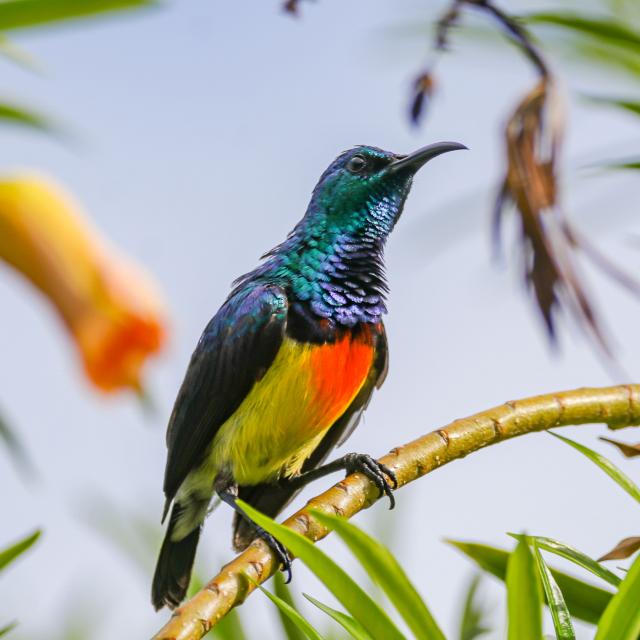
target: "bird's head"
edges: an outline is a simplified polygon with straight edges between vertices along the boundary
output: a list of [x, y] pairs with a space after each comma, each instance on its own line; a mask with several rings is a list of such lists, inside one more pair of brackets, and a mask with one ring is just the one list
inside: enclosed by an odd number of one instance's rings
[[408, 155], [398, 155], [372, 146], [359, 146], [344, 152], [334, 160], [322, 175], [314, 190], [307, 216], [307, 222], [315, 221], [322, 224], [325, 230], [332, 230], [340, 234], [355, 235], [372, 239], [384, 240], [390, 232], [401, 213], [415, 173], [430, 160], [448, 151], [467, 149], [464, 145], [453, 142], [440, 142], [423, 147]]

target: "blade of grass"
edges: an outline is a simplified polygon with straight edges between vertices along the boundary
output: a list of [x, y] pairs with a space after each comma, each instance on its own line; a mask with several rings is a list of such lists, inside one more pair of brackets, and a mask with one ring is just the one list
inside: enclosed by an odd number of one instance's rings
[[336, 563], [311, 542], [299, 534], [265, 516], [239, 499], [238, 503], [251, 519], [268, 532], [273, 535], [309, 568], [325, 585], [352, 616], [362, 624], [369, 634], [376, 638], [385, 638], [385, 640], [403, 640], [404, 637], [377, 603]]
[[310, 640], [322, 640], [321, 636], [303, 616], [291, 606], [279, 597], [258, 585], [257, 586], [295, 626]]
[[527, 537], [527, 542], [532, 545], [533, 551], [536, 561], [538, 570], [552, 617], [557, 640], [575, 640], [575, 633], [572, 623], [570, 614], [567, 607], [562, 593], [545, 562], [540, 552], [535, 538]]
[[425, 603], [391, 552], [382, 544], [345, 519], [334, 516], [312, 509], [311, 514], [323, 524], [337, 533], [356, 557], [373, 581], [380, 586], [418, 640], [446, 640]]
[[556, 438], [568, 444], [580, 452], [600, 468], [637, 501], [640, 502], [640, 490], [631, 479], [606, 458], [600, 454], [583, 445], [551, 431], [547, 431]]
[[29, 549], [39, 538], [41, 534], [41, 530], [36, 530], [36, 531], [22, 539], [18, 542], [0, 551], [0, 572], [4, 569], [17, 558]]
[[328, 606], [317, 600], [304, 592], [303, 596], [318, 608], [341, 625], [355, 640], [372, 640], [371, 637], [359, 623], [351, 617], [344, 613]]
[[0, 637], [1, 637], [7, 634], [17, 627], [17, 622], [12, 622], [7, 625], [3, 626], [0, 630]]
[[618, 591], [613, 597], [609, 605], [603, 614], [594, 640], [636, 640], [640, 635], [640, 587], [640, 555], [632, 564]]
[[459, 636], [460, 640], [472, 640], [491, 631], [491, 628], [484, 622], [485, 614], [485, 610], [477, 601], [477, 591], [483, 575], [477, 573], [471, 580], [467, 589], [461, 616]]
[[155, 5], [157, 3], [153, 0], [16, 0], [3, 0], [0, 4], [0, 31], [4, 32], [10, 30], [34, 27], [72, 19], [85, 18], [99, 14]]
[[[294, 609], [298, 609], [292, 595], [281, 573], [279, 572], [273, 577], [275, 595]], [[291, 620], [279, 608], [277, 609], [283, 629], [283, 637], [289, 640], [303, 640], [304, 636]]]
[[506, 575], [508, 622], [508, 640], [542, 640], [542, 593], [534, 559], [528, 544], [523, 540], [519, 540], [508, 561]]
[[[547, 537], [537, 536], [528, 536], [529, 539], [534, 541], [538, 547], [562, 557], [587, 570], [617, 588], [622, 580], [619, 577], [604, 567], [599, 564], [599, 562], [589, 557], [585, 554], [561, 542]], [[522, 535], [511, 533], [508, 534], [517, 539], [521, 539]]]
[[[551, 572], [563, 593], [569, 610], [574, 617], [592, 624], [597, 624], [602, 614], [613, 597], [612, 593], [589, 584], [557, 570], [552, 568]], [[506, 576], [506, 569], [509, 556], [509, 551], [481, 544], [450, 540], [446, 541], [479, 565], [482, 569], [504, 581]]]

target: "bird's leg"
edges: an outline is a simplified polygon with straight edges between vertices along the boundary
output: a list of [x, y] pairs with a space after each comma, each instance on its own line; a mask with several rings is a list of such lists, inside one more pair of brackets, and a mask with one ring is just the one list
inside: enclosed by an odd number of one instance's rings
[[[285, 479], [287, 486], [292, 486], [296, 488], [300, 488], [313, 481], [339, 470], [345, 470], [348, 475], [355, 472], [360, 472], [373, 482], [380, 491], [381, 495], [386, 495], [389, 499], [391, 510], [395, 505], [395, 500], [392, 491], [398, 487], [397, 479], [393, 471], [367, 454], [349, 453], [334, 461], [317, 468], [305, 472], [297, 476]], [[390, 483], [385, 476], [389, 477]]]
[[237, 503], [238, 495], [238, 484], [229, 479], [229, 475], [221, 474], [216, 477], [214, 485], [215, 490], [220, 500], [228, 505], [246, 521], [253, 527], [256, 536], [264, 540], [274, 553], [277, 559], [282, 564], [282, 570], [287, 574], [286, 583], [290, 583], [292, 576], [291, 563], [291, 559], [285, 547], [271, 534], [258, 525], [241, 509]]

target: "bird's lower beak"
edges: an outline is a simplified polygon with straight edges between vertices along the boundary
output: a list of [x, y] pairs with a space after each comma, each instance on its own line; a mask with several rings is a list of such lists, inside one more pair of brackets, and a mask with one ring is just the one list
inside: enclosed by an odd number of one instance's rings
[[455, 142], [439, 142], [425, 146], [406, 156], [401, 156], [389, 165], [387, 169], [391, 174], [404, 169], [409, 169], [414, 172], [421, 168], [428, 161], [442, 154], [450, 151], [468, 149], [465, 145]]

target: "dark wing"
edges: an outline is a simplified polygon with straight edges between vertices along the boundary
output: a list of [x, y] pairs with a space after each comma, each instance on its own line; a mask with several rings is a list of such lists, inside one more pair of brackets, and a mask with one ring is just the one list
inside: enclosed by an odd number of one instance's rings
[[272, 363], [282, 343], [285, 330], [288, 304], [285, 292], [275, 285], [245, 286], [230, 297], [206, 327], [193, 354], [173, 409], [167, 432], [168, 459], [165, 472], [164, 489], [168, 505], [189, 473], [200, 464], [220, 426], [234, 413], [256, 382], [260, 380]]
[[[320, 466], [332, 450], [345, 442], [357, 426], [370, 400], [375, 388], [380, 388], [384, 381], [388, 370], [388, 354], [386, 334], [384, 326], [381, 322], [376, 328], [378, 329], [375, 346], [375, 359], [367, 380], [358, 394], [344, 413], [336, 421], [302, 467], [301, 474]], [[281, 480], [279, 484], [261, 484], [239, 488], [239, 497], [261, 512], [271, 517], [275, 517], [295, 496], [299, 490], [287, 486], [286, 481]], [[252, 527], [235, 515], [233, 527], [233, 543], [236, 550], [241, 552], [254, 538]]]

